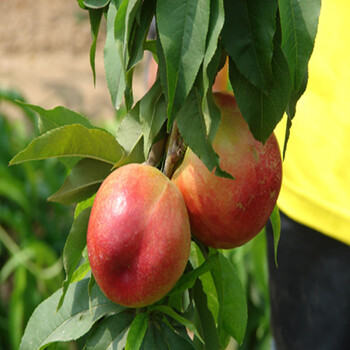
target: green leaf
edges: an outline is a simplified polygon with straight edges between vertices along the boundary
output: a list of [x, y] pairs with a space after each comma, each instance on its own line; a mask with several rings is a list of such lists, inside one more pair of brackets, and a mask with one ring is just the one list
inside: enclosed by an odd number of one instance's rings
[[167, 86], [167, 100], [168, 104], [167, 113], [169, 118], [168, 123], [168, 130], [169, 130], [176, 114], [182, 106], [194, 83], [197, 74], [204, 57], [206, 45], [206, 35], [208, 30], [209, 22], [210, 2], [198, 0], [181, 0], [177, 1], [169, 0], [157, 1], [157, 7], [156, 11], [158, 32], [164, 54], [166, 66]]
[[212, 270], [212, 274], [218, 295], [219, 303], [219, 331], [221, 326], [225, 332], [226, 332], [236, 339], [237, 342], [241, 344], [244, 338], [247, 322], [247, 308], [246, 297], [237, 273], [233, 266], [227, 258], [220, 253], [219, 254], [219, 264]]
[[271, 63], [274, 47], [273, 40], [276, 28], [275, 20], [277, 9], [277, 0], [269, 0], [265, 1], [257, 0], [246, 0], [236, 1], [224, 0], [225, 14], [225, 23], [222, 32], [222, 40], [225, 48], [241, 74], [252, 84], [260, 90], [267, 92], [272, 84], [274, 79]]
[[47, 345], [59, 341], [68, 341], [78, 339], [89, 331], [95, 322], [105, 315], [112, 313], [116, 314], [126, 309], [110, 301], [106, 298], [97, 286], [93, 287], [91, 298], [92, 298], [91, 309], [89, 309], [88, 284], [89, 279], [85, 279], [69, 286], [63, 305], [57, 313], [56, 306], [61, 294], [61, 290], [59, 290], [39, 305], [35, 310], [28, 323], [20, 346], [20, 350], [42, 349]]
[[277, 124], [282, 118], [287, 106], [289, 100], [291, 89], [291, 82], [288, 64], [280, 47], [275, 42], [275, 48], [272, 60], [272, 68], [274, 80], [267, 93], [263, 92], [250, 83], [239, 71], [237, 67], [231, 59], [229, 63], [229, 73], [230, 79], [240, 111], [247, 122], [252, 133], [257, 140], [265, 143]]
[[169, 349], [174, 350], [195, 350], [194, 345], [192, 345], [191, 340], [188, 336], [185, 338], [179, 334], [178, 334], [165, 323], [162, 322], [160, 325], [163, 332], [163, 336], [165, 336], [166, 337]]
[[87, 208], [75, 219], [73, 223], [63, 251], [63, 263], [66, 274], [66, 278], [62, 286], [62, 294], [58, 304], [57, 309], [60, 309], [63, 304], [67, 291], [69, 286], [72, 281], [73, 274], [81, 259], [84, 250], [86, 246], [86, 237], [89, 218], [90, 216], [91, 208]]
[[204, 340], [206, 349], [220, 349], [220, 342], [218, 332], [216, 326], [215, 320], [207, 305], [207, 297], [203, 290], [201, 282], [197, 280], [194, 287], [193, 292], [194, 295], [195, 309], [197, 313], [197, 320], [196, 324]]
[[274, 248], [275, 262], [276, 266], [278, 266], [277, 257], [278, 249], [278, 245], [280, 237], [281, 231], [281, 224], [279, 211], [277, 205], [274, 208], [272, 213], [270, 217], [271, 222], [273, 230], [274, 242]]
[[224, 11], [223, 0], [214, 0], [210, 2], [210, 16], [208, 32], [207, 37], [207, 42], [206, 49], [203, 62], [203, 82], [204, 88], [203, 95], [205, 95], [209, 87], [211, 81], [214, 77], [211, 76], [209, 68], [209, 65], [213, 58], [217, 50], [219, 36], [223, 27], [225, 19], [225, 15]]
[[[99, 29], [103, 12], [102, 8], [97, 10], [89, 10], [89, 16], [91, 27], [91, 32], [93, 41], [92, 42], [90, 50], [90, 63], [93, 74], [93, 80], [95, 86], [96, 84], [96, 79], [95, 62], [95, 58], [97, 41]], [[110, 1], [108, 0], [104, 0], [108, 2]]]
[[155, 139], [166, 119], [166, 102], [162, 93], [161, 83], [157, 79], [155, 83], [147, 93], [141, 100], [140, 105], [140, 120], [142, 127], [143, 136], [144, 144], [144, 153], [145, 159], [147, 159], [150, 149]]
[[220, 124], [221, 118], [221, 113], [215, 102], [212, 91], [208, 90], [202, 104], [204, 118], [208, 140], [212, 143], [216, 135], [216, 133]]
[[93, 9], [101, 9], [108, 5], [108, 3], [111, 1], [109, 0], [84, 0], [83, 3], [86, 7]]
[[294, 90], [298, 91], [303, 83], [304, 76], [307, 69], [308, 63], [313, 50], [315, 38], [317, 31], [318, 21], [320, 13], [321, 0], [298, 1], [284, 0], [279, 0], [280, 19], [282, 30], [282, 48], [290, 67], [293, 86]]
[[190, 331], [203, 343], [203, 340], [195, 326], [191, 321], [175, 312], [172, 308], [166, 305], [155, 305], [157, 306], [152, 306], [151, 309], [153, 311], [158, 311], [165, 314], [169, 316], [184, 326]]
[[219, 165], [219, 157], [215, 152], [207, 136], [204, 118], [201, 108], [202, 99], [198, 91], [194, 88], [187, 98], [183, 106], [177, 115], [176, 120], [180, 133], [184, 140], [191, 149], [202, 161], [211, 172], [214, 168], [216, 175], [232, 178], [232, 176], [221, 169]]
[[114, 29], [117, 11], [117, 9], [114, 3], [115, 2], [111, 2], [107, 14], [107, 29], [105, 45], [104, 50], [104, 60], [106, 79], [110, 94], [111, 98], [112, 104], [115, 108], [118, 108], [121, 102], [126, 86], [126, 80], [124, 68], [122, 65], [122, 52], [121, 43], [116, 41], [115, 36], [115, 31]]
[[200, 266], [188, 273], [183, 275], [176, 284], [172, 291], [171, 290], [170, 295], [179, 293], [183, 293], [184, 291], [193, 287], [197, 279], [204, 274], [210, 271], [217, 262], [218, 256], [217, 254], [213, 254], [200, 265]]
[[308, 71], [306, 71], [301, 85], [299, 90], [297, 91], [293, 89], [292, 88], [290, 99], [287, 108], [287, 121], [285, 135], [283, 150], [283, 160], [285, 157], [287, 146], [288, 140], [289, 142], [290, 131], [292, 124], [292, 119], [294, 118], [296, 111], [296, 105], [298, 101], [305, 91], [307, 86], [308, 78]]
[[87, 341], [86, 346], [83, 350], [110, 349], [121, 349], [125, 347], [126, 337], [127, 331], [133, 319], [133, 315], [131, 313], [123, 312], [116, 315], [111, 316], [107, 318], [100, 323], [93, 330]]
[[83, 8], [81, 9], [86, 9], [86, 6], [84, 4], [84, 0], [77, 0], [79, 7]]
[[120, 145], [122, 146], [126, 153], [120, 161], [115, 164], [115, 167], [119, 167], [126, 164], [131, 163], [141, 163], [145, 160], [143, 148], [143, 140], [142, 127], [140, 121], [140, 102], [138, 102], [128, 114], [124, 118], [119, 127], [117, 131], [116, 138]]
[[112, 101], [114, 107], [118, 108], [122, 100], [123, 94], [127, 91], [128, 99], [126, 100], [130, 101], [130, 97], [129, 94], [132, 90], [130, 85], [132, 81], [131, 76], [127, 76], [127, 68], [129, 60], [129, 55], [128, 48], [132, 26], [134, 22], [135, 15], [140, 5], [141, 1], [139, 0], [123, 0], [117, 10], [113, 2], [109, 4], [109, 9], [107, 15], [107, 33], [104, 53], [106, 77]]
[[93, 195], [93, 196], [85, 200], [78, 203], [75, 208], [74, 215], [74, 219], [75, 219], [79, 216], [81, 212], [87, 208], [92, 207], [94, 199], [95, 199], [95, 195]]
[[[199, 277], [205, 293], [207, 297], [207, 301], [208, 307], [212, 314], [216, 323], [218, 322], [219, 308], [218, 296], [214, 282], [211, 274], [204, 274]], [[195, 264], [197, 266], [205, 262], [203, 255], [198, 245], [193, 243], [191, 247], [191, 259]]]
[[64, 126], [51, 130], [46, 133], [41, 135], [33, 140], [24, 150], [20, 152], [10, 161], [10, 165], [17, 164], [28, 161], [59, 157], [83, 157], [90, 158], [113, 164], [117, 162], [123, 155], [123, 150], [113, 136], [103, 130], [97, 129], [89, 129], [79, 124], [73, 124]]
[[[91, 270], [90, 264], [88, 260], [86, 261], [80, 265], [79, 266], [74, 272], [72, 277], [71, 278], [70, 283], [78, 282], [79, 281], [86, 277], [87, 275]], [[90, 275], [90, 280], [93, 275], [91, 273]]]
[[148, 314], [146, 313], [139, 313], [134, 319], [132, 323], [131, 324], [127, 337], [127, 341], [126, 343], [125, 350], [139, 350], [141, 346], [144, 337], [147, 330], [148, 324]]
[[92, 196], [97, 190], [105, 178], [110, 174], [111, 168], [110, 164], [93, 159], [89, 159], [87, 158], [80, 161], [75, 165], [59, 190], [53, 194], [47, 199], [50, 201], [57, 202], [68, 205], [82, 201]]
[[220, 123], [220, 110], [216, 105], [213, 98], [212, 92], [209, 88], [214, 82], [221, 56], [221, 49], [218, 45], [218, 41], [221, 30], [223, 26], [225, 14], [224, 13], [223, 0], [215, 0], [210, 2], [210, 18], [207, 42], [207, 47], [204, 58], [202, 71], [203, 71], [202, 81], [203, 87], [203, 92], [200, 94], [203, 96], [202, 107], [206, 128], [206, 132], [210, 141], [212, 143]]
[[40, 118], [39, 129], [40, 133], [44, 133], [48, 131], [62, 126], [74, 124], [80, 124], [88, 128], [95, 128], [86, 117], [78, 113], [66, 108], [62, 106], [58, 106], [51, 110], [47, 110], [39, 106], [34, 105], [25, 103], [22, 103], [22, 105], [27, 107], [38, 114]]
[[150, 0], [152, 1], [143, 2], [141, 6], [141, 13], [139, 21], [136, 22], [133, 31], [134, 35], [133, 39], [129, 41], [130, 49], [130, 57], [127, 70], [129, 70], [136, 66], [142, 59], [145, 47], [144, 46], [152, 19], [153, 19], [155, 10], [156, 2], [155, 0]]
[[147, 331], [143, 339], [143, 341], [140, 349], [143, 350], [150, 350], [154, 349], [159, 350], [169, 350], [169, 345], [166, 338], [162, 332], [160, 328], [156, 322], [149, 322]]

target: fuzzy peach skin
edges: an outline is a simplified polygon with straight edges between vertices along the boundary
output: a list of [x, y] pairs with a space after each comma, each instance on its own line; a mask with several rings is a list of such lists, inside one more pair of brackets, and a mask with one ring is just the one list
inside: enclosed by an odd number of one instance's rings
[[231, 174], [235, 179], [228, 179], [219, 177], [210, 172], [198, 157], [189, 148], [186, 153], [182, 164], [171, 179], [181, 191], [187, 207], [190, 219], [192, 234], [207, 245], [216, 248], [233, 248], [244, 244], [260, 232], [269, 218], [275, 205], [280, 190], [282, 177], [282, 164], [279, 146], [273, 133], [264, 145], [255, 140], [239, 110], [233, 94], [228, 93], [214, 93], [215, 101], [221, 111], [221, 121], [212, 146], [220, 158], [220, 167]]
[[130, 307], [142, 307], [156, 302], [168, 293], [183, 273], [189, 257], [191, 237], [189, 220], [185, 204], [179, 191], [173, 183], [162, 173], [157, 169], [148, 165], [130, 164], [113, 171], [103, 182], [96, 195], [89, 220], [87, 236], [87, 249], [92, 272], [98, 285], [107, 297], [115, 303]]

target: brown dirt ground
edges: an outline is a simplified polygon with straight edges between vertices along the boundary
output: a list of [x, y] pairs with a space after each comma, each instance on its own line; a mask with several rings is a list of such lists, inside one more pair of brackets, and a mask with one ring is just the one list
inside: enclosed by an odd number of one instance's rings
[[[0, 0], [0, 89], [13, 89], [23, 94], [30, 103], [39, 105], [45, 108], [52, 108], [58, 105], [62, 105], [84, 114], [100, 125], [103, 120], [113, 118], [115, 114], [105, 80], [103, 60], [103, 48], [105, 36], [105, 19], [102, 20], [96, 56], [96, 87], [94, 87], [89, 58], [89, 54], [91, 42], [90, 25], [88, 18], [88, 12], [81, 9], [75, 0]], [[143, 79], [140, 84], [140, 74], [138, 74], [139, 80], [136, 84], [136, 99], [144, 93]]]

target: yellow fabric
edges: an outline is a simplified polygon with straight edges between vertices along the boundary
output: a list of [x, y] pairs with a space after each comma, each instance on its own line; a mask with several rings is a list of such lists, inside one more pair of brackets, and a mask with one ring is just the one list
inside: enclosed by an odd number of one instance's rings
[[[307, 90], [298, 103], [296, 115], [294, 119], [284, 165], [284, 176], [282, 188], [278, 202], [280, 209], [296, 221], [309, 226], [323, 233], [350, 245], [350, 4], [349, 0], [322, 0], [321, 12], [315, 46], [309, 65], [309, 79]], [[284, 141], [285, 120], [278, 125], [276, 133], [282, 146]]]

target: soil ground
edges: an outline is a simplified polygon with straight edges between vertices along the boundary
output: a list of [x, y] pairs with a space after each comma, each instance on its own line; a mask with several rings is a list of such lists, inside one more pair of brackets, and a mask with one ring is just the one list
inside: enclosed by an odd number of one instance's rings
[[[105, 37], [105, 18], [102, 19], [98, 45], [96, 52], [96, 87], [94, 87], [89, 58], [91, 40], [90, 25], [87, 11], [82, 10], [78, 5], [76, 0], [0, 0], [0, 89], [12, 89], [23, 94], [28, 102], [50, 109], [58, 105], [62, 105], [66, 107], [82, 113], [100, 125], [106, 119], [114, 118], [115, 112], [112, 106], [107, 86], [105, 80], [103, 58], [103, 48]], [[135, 84], [137, 97], [141, 97], [144, 90], [143, 84], [140, 80]]]

